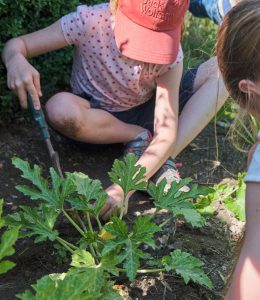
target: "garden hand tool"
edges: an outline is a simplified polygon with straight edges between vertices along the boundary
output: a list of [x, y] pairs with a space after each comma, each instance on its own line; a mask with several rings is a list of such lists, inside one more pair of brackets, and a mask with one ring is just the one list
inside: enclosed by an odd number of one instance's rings
[[43, 139], [47, 147], [48, 152], [54, 168], [59, 175], [59, 176], [63, 177], [62, 171], [60, 165], [59, 157], [57, 152], [54, 149], [51, 142], [48, 128], [43, 111], [40, 109], [36, 110], [34, 107], [32, 99], [30, 95], [28, 95], [28, 107], [30, 111], [32, 117], [35, 122], [40, 130]]

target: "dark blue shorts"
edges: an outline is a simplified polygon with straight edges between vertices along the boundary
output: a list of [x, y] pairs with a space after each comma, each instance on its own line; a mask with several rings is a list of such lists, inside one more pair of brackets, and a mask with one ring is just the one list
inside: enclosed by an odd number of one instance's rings
[[[125, 111], [119, 112], [109, 112], [118, 119], [126, 123], [130, 124], [134, 124], [150, 130], [152, 134], [154, 130], [154, 121], [155, 99], [155, 94], [152, 98], [143, 104], [140, 105]], [[180, 86], [179, 99], [179, 115], [183, 109], [185, 105], [189, 100], [193, 94], [194, 90], [194, 81], [197, 73], [198, 67], [190, 69], [183, 75]], [[92, 108], [101, 108], [98, 101], [94, 99], [91, 95], [78, 95], [89, 101]]]
[[212, 20], [217, 24], [219, 24], [222, 22], [222, 18], [219, 12], [218, 4], [218, 0], [191, 0], [190, 3], [189, 10], [195, 17], [204, 18], [208, 18]]

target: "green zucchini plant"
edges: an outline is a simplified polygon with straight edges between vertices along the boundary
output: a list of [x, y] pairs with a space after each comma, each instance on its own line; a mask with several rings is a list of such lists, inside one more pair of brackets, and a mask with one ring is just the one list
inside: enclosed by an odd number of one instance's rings
[[[13, 247], [14, 244], [18, 238], [19, 228], [20, 227], [14, 227], [10, 229], [3, 232], [1, 236], [0, 243], [0, 275], [14, 268], [15, 264], [14, 262], [4, 259], [7, 257], [13, 255], [15, 251]], [[4, 220], [2, 216], [3, 206], [3, 199], [0, 199], [0, 229], [5, 226]]]
[[[77, 172], [65, 174], [64, 178], [59, 177], [53, 168], [50, 169], [50, 181], [44, 178], [38, 165], [30, 166], [28, 162], [15, 157], [12, 161], [15, 167], [21, 170], [23, 178], [28, 181], [30, 185], [17, 185], [17, 189], [26, 196], [39, 204], [35, 207], [21, 206], [19, 212], [5, 217], [6, 225], [20, 227], [20, 238], [29, 237], [34, 237], [36, 243], [48, 240], [58, 243], [71, 253], [71, 267], [67, 273], [47, 275], [37, 281], [32, 290], [19, 295], [18, 298], [25, 300], [38, 299], [91, 299], [114, 300], [123, 298], [113, 289], [112, 277], [117, 276], [121, 273], [125, 273], [129, 280], [133, 282], [138, 274], [158, 272], [174, 272], [182, 277], [186, 283], [192, 281], [211, 289], [212, 283], [202, 268], [203, 262], [188, 253], [176, 250], [157, 260], [146, 249], [156, 249], [156, 240], [154, 235], [162, 230], [164, 226], [174, 218], [182, 217], [194, 227], [202, 227], [205, 223], [205, 219], [196, 209], [193, 199], [211, 192], [211, 189], [193, 184], [189, 192], [181, 192], [180, 189], [184, 186], [191, 183], [191, 178], [183, 179], [179, 183], [174, 182], [169, 190], [165, 192], [166, 180], [162, 180], [158, 185], [150, 184], [147, 189], [147, 184], [144, 180], [146, 169], [137, 164], [137, 158], [132, 154], [128, 154], [123, 161], [116, 159], [109, 174], [111, 181], [120, 185], [124, 192], [124, 204], [121, 210], [115, 213], [109, 223], [103, 224], [98, 215], [108, 196], [102, 186], [100, 181], [90, 179], [87, 175]], [[151, 216], [138, 216], [132, 224], [128, 224], [123, 218], [126, 200], [129, 193], [134, 190], [147, 191], [154, 200], [154, 204], [156, 208], [155, 214]], [[72, 243], [62, 237], [55, 226], [60, 215], [64, 216], [79, 233], [80, 237], [76, 243]], [[152, 219], [163, 210], [169, 212], [170, 217], [161, 224], [156, 224]]]

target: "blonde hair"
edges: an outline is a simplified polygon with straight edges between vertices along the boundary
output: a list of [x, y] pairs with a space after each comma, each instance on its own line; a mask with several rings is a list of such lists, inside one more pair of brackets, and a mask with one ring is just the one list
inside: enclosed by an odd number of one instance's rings
[[117, 9], [119, 0], [110, 0], [110, 6], [113, 13], [115, 13]]

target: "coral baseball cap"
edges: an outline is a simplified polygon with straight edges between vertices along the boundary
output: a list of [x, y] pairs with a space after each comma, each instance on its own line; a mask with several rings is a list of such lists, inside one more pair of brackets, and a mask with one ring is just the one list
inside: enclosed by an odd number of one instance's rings
[[170, 64], [174, 62], [178, 53], [181, 37], [181, 29], [183, 20], [186, 12], [189, 6], [189, 0], [119, 0], [119, 2], [115, 18], [115, 38], [117, 46], [121, 53], [126, 56], [133, 59], [156, 64]]

